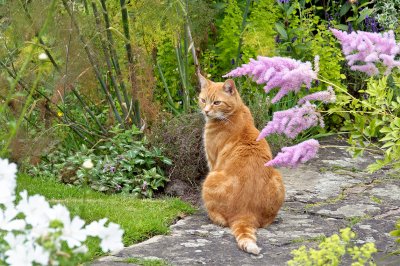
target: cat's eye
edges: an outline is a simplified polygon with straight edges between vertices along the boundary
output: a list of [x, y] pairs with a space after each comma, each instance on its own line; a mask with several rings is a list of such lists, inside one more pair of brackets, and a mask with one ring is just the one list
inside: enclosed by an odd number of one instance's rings
[[204, 103], [207, 101], [203, 98], [200, 98], [200, 100], [203, 104]]
[[213, 104], [216, 105], [220, 105], [221, 103], [221, 101], [214, 101]]

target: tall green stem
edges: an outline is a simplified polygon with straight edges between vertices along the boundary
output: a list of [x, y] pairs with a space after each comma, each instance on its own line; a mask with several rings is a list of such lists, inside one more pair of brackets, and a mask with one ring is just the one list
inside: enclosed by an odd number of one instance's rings
[[106, 44], [105, 46], [106, 41], [103, 37], [103, 34], [101, 34], [101, 23], [99, 15], [97, 9], [97, 7], [94, 1], [92, 1], [92, 9], [95, 17], [95, 21], [98, 32], [100, 35], [100, 41], [104, 56], [107, 66], [110, 78], [116, 94], [118, 102], [121, 107], [124, 117], [124, 119], [127, 119], [127, 112], [126, 108], [123, 104], [121, 96], [119, 91], [119, 87], [117, 83], [116, 79], [113, 73], [113, 70], [112, 65], [110, 60], [110, 56], [107, 49]]
[[136, 76], [133, 57], [132, 48], [130, 42], [130, 34], [129, 29], [128, 12], [126, 6], [125, 0], [120, 0], [123, 27], [124, 31], [125, 39], [126, 37], [125, 47], [127, 55], [129, 67], [129, 76], [131, 84], [133, 98], [132, 96], [133, 104], [133, 108], [135, 115], [135, 124], [139, 127], [141, 123], [141, 120], [139, 107], [139, 103], [137, 99], [137, 91]]
[[122, 77], [122, 74], [121, 69], [119, 63], [119, 59], [117, 53], [115, 49], [114, 40], [111, 31], [110, 19], [109, 18], [107, 8], [105, 1], [106, 0], [102, 0], [99, 2], [101, 2], [103, 13], [105, 23], [105, 27], [107, 32], [108, 45], [111, 55], [112, 60], [122, 92], [123, 92], [125, 102], [130, 115], [133, 119], [134, 118], [132, 114], [131, 107], [132, 103], [127, 93], [125, 83]]
[[110, 92], [101, 75], [97, 65], [95, 62], [93, 57], [89, 48], [89, 44], [86, 42], [85, 38], [81, 32], [78, 24], [73, 13], [69, 7], [67, 1], [68, 0], [62, 0], [63, 4], [73, 23], [76, 29], [79, 36], [80, 40], [84, 46], [85, 51], [94, 71], [97, 78], [101, 86], [100, 86], [105, 94], [110, 105], [113, 111], [115, 116], [121, 127], [124, 127], [124, 124], [120, 115], [114, 103], [114, 101]]

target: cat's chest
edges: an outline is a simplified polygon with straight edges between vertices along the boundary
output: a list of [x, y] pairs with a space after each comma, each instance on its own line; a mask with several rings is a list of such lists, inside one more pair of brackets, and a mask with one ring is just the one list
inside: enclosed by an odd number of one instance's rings
[[227, 142], [228, 136], [227, 132], [218, 128], [212, 128], [206, 129], [203, 137], [204, 141], [204, 145], [208, 161], [211, 163], [215, 162], [215, 163], [227, 146]]

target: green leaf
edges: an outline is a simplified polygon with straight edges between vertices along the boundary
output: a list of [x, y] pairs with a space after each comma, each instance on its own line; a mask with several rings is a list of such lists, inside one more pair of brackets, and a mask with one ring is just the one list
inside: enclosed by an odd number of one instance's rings
[[282, 23], [277, 23], [276, 22], [275, 27], [277, 31], [285, 41], [286, 39], [287, 41], [288, 37], [287, 33]]
[[340, 30], [347, 31], [348, 30], [348, 26], [343, 24], [338, 24], [340, 25], [335, 25], [335, 29], [336, 28]]
[[356, 20], [358, 18], [354, 17], [350, 17], [346, 19], [346, 22], [351, 22]]
[[394, 121], [394, 123], [399, 129], [400, 127], [400, 118], [396, 117]]
[[291, 15], [293, 12], [295, 8], [295, 4], [292, 4], [288, 9], [286, 12], [286, 15], [287, 17]]
[[392, 146], [396, 144], [393, 142], [388, 142], [386, 143], [380, 148], [384, 149]]
[[364, 9], [360, 12], [360, 16], [359, 17], [356, 21], [356, 24], [359, 24], [360, 23], [368, 16], [374, 11], [374, 9], [370, 9], [366, 8]]
[[392, 129], [386, 126], [385, 126], [381, 128], [380, 131], [382, 133], [388, 133], [392, 131]]
[[347, 1], [346, 2], [341, 8], [339, 13], [341, 18], [343, 16], [350, 10], [351, 7], [351, 4]]

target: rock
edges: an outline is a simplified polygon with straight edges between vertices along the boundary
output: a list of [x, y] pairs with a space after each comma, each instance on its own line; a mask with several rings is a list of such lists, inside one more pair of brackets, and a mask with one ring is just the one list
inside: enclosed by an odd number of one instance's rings
[[253, 265], [284, 265], [292, 258], [291, 251], [303, 245], [316, 248], [323, 237], [338, 233], [340, 229], [350, 226], [357, 235], [355, 243], [359, 245], [368, 242], [374, 242], [379, 251], [374, 257], [378, 265], [397, 265], [400, 260], [400, 255], [389, 255], [400, 248], [389, 234], [394, 228], [396, 222], [400, 216], [400, 179], [387, 179], [384, 171], [373, 174], [365, 173], [366, 166], [375, 160], [375, 155], [366, 154], [361, 158], [353, 159], [342, 149], [322, 149], [318, 159], [294, 169], [280, 169], [282, 173], [287, 190], [286, 201], [275, 222], [268, 227], [257, 231], [257, 243], [261, 249], [260, 255], [251, 255], [239, 250], [234, 238], [231, 234], [229, 228], [223, 228], [211, 223], [203, 209], [196, 214], [179, 221], [171, 227], [171, 235], [157, 236], [141, 243], [126, 248], [115, 255], [98, 259], [92, 265], [110, 265], [114, 261], [123, 261], [127, 258], [159, 258], [173, 265], [229, 265], [236, 266]]

